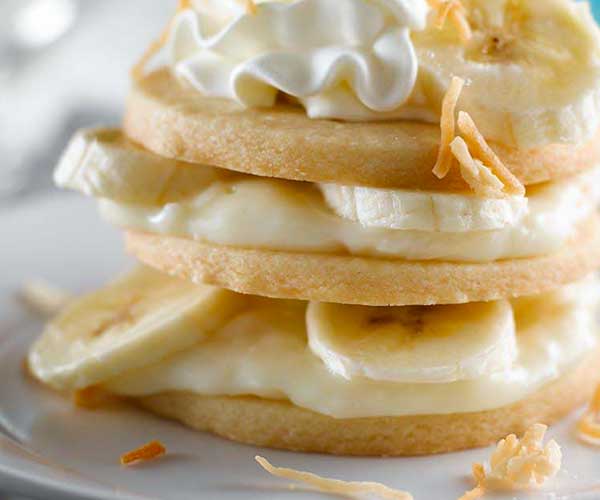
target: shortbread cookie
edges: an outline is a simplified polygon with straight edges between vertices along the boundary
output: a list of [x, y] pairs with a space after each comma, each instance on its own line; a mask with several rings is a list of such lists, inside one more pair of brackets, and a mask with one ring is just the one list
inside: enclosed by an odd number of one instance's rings
[[[440, 138], [439, 125], [404, 121], [372, 123], [350, 123], [309, 119], [302, 108], [284, 103], [270, 109], [243, 109], [233, 101], [203, 97], [196, 91], [181, 84], [166, 70], [160, 70], [135, 83], [128, 101], [124, 127], [127, 134], [148, 149], [162, 156], [259, 175], [307, 181], [391, 188], [440, 189], [467, 189], [458, 169], [453, 169], [442, 181], [431, 173], [436, 160]], [[600, 157], [600, 142], [596, 139], [584, 145], [552, 145], [527, 151], [520, 151], [496, 144], [491, 145], [509, 169], [525, 184], [533, 184], [565, 176], [595, 165]]]
[[547, 385], [526, 399], [510, 406], [488, 411], [460, 414], [346, 419], [337, 419], [304, 409], [285, 401], [267, 400], [254, 397], [209, 397], [186, 392], [169, 392], [139, 399], [140, 405], [162, 416], [178, 420], [193, 428], [209, 431], [232, 440], [255, 445], [299, 451], [327, 453], [341, 455], [373, 455], [378, 456], [421, 455], [447, 452], [488, 445], [511, 433], [519, 434], [535, 423], [551, 424], [587, 400], [600, 380], [600, 351], [596, 351], [582, 363], [559, 379]]
[[129, 231], [126, 238], [128, 251], [144, 263], [170, 274], [189, 279], [195, 282], [215, 285], [243, 293], [272, 297], [382, 306], [391, 305], [420, 305], [484, 301], [513, 296], [536, 294], [582, 278], [600, 265], [600, 223], [595, 215], [579, 227], [577, 234], [559, 253], [539, 257], [505, 260], [487, 263], [461, 263], [430, 261], [426, 262], [358, 257], [347, 255], [302, 253], [236, 248], [203, 243], [189, 239]]

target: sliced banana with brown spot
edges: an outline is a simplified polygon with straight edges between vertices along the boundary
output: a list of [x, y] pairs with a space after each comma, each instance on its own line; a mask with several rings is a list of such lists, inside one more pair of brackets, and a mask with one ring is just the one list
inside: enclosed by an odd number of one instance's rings
[[550, 143], [578, 143], [588, 140], [600, 126], [600, 33], [586, 3], [567, 0], [461, 0], [472, 34], [468, 41], [463, 40], [453, 23], [446, 22], [441, 30], [435, 24], [435, 11], [426, 31], [412, 33], [419, 61], [419, 91], [438, 102], [455, 75], [468, 81], [457, 106], [471, 115], [486, 138], [521, 148], [528, 148]]
[[517, 354], [514, 319], [510, 303], [505, 300], [495, 302], [437, 306], [373, 307], [310, 302], [307, 312], [307, 328], [310, 348], [332, 372], [345, 378], [364, 377], [375, 380], [405, 383], [441, 383], [475, 379], [482, 376], [505, 370], [515, 361]]
[[246, 299], [241, 295], [211, 286], [200, 286], [173, 278], [145, 267], [140, 267], [103, 288], [74, 301], [56, 318], [48, 324], [44, 332], [31, 349], [28, 360], [31, 372], [43, 382], [60, 389], [79, 389], [105, 381], [120, 374], [145, 366], [197, 343], [224, 324], [232, 315], [246, 306]]

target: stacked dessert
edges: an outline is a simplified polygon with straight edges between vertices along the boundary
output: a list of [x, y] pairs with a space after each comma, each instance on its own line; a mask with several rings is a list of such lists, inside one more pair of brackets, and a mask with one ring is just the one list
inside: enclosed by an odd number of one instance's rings
[[[598, 336], [595, 321], [599, 286], [593, 272], [600, 263], [600, 233], [596, 209], [600, 194], [600, 36], [585, 4], [568, 0], [439, 0], [340, 0], [250, 1], [201, 0], [183, 3], [163, 38], [137, 68], [122, 130], [96, 129], [78, 132], [63, 156], [55, 175], [58, 184], [98, 198], [102, 216], [126, 231], [127, 249], [145, 265], [70, 306], [48, 326], [29, 354], [29, 369], [43, 382], [61, 391], [99, 390], [127, 398], [158, 414], [243, 442], [296, 450], [369, 455], [427, 454], [484, 445], [538, 422], [551, 423], [585, 401], [600, 378]], [[166, 43], [169, 66], [145, 74], [146, 61]]]

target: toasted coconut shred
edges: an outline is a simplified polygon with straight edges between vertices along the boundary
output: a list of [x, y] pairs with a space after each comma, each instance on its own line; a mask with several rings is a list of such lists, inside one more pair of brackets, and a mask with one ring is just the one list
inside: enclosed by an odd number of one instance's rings
[[459, 4], [459, 5], [450, 11], [449, 15], [451, 20], [456, 28], [458, 32], [460, 39], [463, 43], [467, 43], [473, 37], [473, 33], [470, 25], [467, 19], [466, 14], [464, 8], [460, 2], [455, 2]]
[[[496, 198], [510, 196], [525, 196], [525, 187], [502, 162], [494, 152], [478, 129], [470, 115], [462, 110], [458, 114], [458, 118], [455, 122], [455, 115], [457, 103], [465, 83], [463, 79], [454, 76], [443, 100], [440, 123], [441, 133], [440, 144], [436, 163], [432, 171], [435, 176], [442, 180], [447, 174], [457, 159], [462, 177], [475, 193], [479, 197]], [[457, 124], [460, 135], [456, 135]]]
[[462, 137], [456, 137], [452, 142], [450, 146], [452, 152], [454, 156], [459, 162], [462, 177], [478, 196], [486, 198], [500, 198], [504, 196], [503, 190], [504, 185], [493, 173], [493, 172], [480, 161], [473, 158], [465, 141]]
[[120, 458], [120, 463], [123, 465], [132, 465], [139, 462], [152, 460], [158, 458], [166, 453], [166, 449], [161, 442], [155, 440], [146, 444], [141, 447], [123, 454]]
[[287, 468], [275, 467], [262, 457], [256, 455], [255, 460], [269, 473], [277, 477], [302, 482], [314, 488], [320, 492], [351, 497], [370, 495], [387, 500], [413, 500], [413, 496], [406, 492], [392, 489], [382, 484], [373, 482], [348, 482], [340, 480], [324, 478], [314, 474]]
[[430, 0], [430, 6], [437, 11], [434, 25], [438, 29], [443, 29], [448, 19], [453, 23], [459, 35], [461, 42], [466, 43], [472, 38], [473, 34], [471, 27], [467, 19], [466, 10], [460, 1], [461, 0]]
[[501, 440], [498, 444], [490, 459], [489, 469], [487, 472], [483, 464], [473, 464], [473, 475], [477, 486], [472, 490], [466, 493], [460, 500], [470, 500], [481, 497], [486, 491], [501, 490], [522, 490], [538, 488], [546, 481], [557, 474], [561, 467], [562, 455], [559, 445], [553, 439], [544, 446], [543, 441], [548, 427], [542, 424], [536, 424], [526, 431], [521, 440], [512, 434]]
[[36, 312], [43, 315], [50, 316], [56, 314], [68, 304], [74, 298], [71, 294], [45, 281], [39, 279], [26, 282], [22, 287], [20, 293], [20, 297], [24, 303]]
[[590, 405], [577, 424], [577, 434], [580, 439], [585, 442], [593, 445], [600, 446], [600, 385], [596, 390], [596, 391]]
[[459, 111], [457, 123], [462, 136], [465, 140], [469, 147], [474, 153], [484, 164], [488, 165], [491, 170], [505, 186], [508, 193], [522, 197], [525, 193], [525, 187], [502, 162], [494, 152], [476, 126], [470, 115], [463, 111]]
[[455, 136], [455, 114], [457, 103], [465, 83], [463, 79], [454, 76], [443, 100], [440, 123], [441, 131], [441, 140], [436, 163], [433, 169], [434, 175], [441, 179], [445, 177], [451, 168], [453, 160], [452, 154], [450, 148], [450, 144]]
[[436, 17], [434, 25], [437, 29], [443, 29], [446, 23], [449, 14], [451, 10], [455, 9], [456, 1], [439, 1], [437, 2], [432, 2], [434, 6], [437, 10]]
[[473, 489], [465, 493], [459, 500], [474, 500], [482, 497], [485, 493], [485, 488], [484, 484], [485, 480], [485, 469], [483, 464], [475, 463], [472, 467], [472, 472], [476, 482], [477, 486]]

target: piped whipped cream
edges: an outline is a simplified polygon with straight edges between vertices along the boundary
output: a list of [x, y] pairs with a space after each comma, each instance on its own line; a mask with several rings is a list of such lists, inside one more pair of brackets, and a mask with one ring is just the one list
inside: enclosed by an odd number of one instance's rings
[[[422, 30], [426, 27], [428, 7], [426, 0], [308, 0], [259, 2], [255, 12], [247, 12], [242, 2], [211, 0], [194, 3], [194, 9], [185, 10], [177, 16], [168, 43], [171, 62], [175, 74], [207, 96], [232, 99], [247, 107], [272, 107], [280, 92], [297, 99], [306, 109], [310, 118], [333, 118], [351, 120], [365, 120], [386, 117], [436, 120], [436, 116], [419, 104], [419, 97], [413, 95], [419, 66], [410, 34], [411, 30]], [[410, 99], [414, 105], [400, 107]]]

